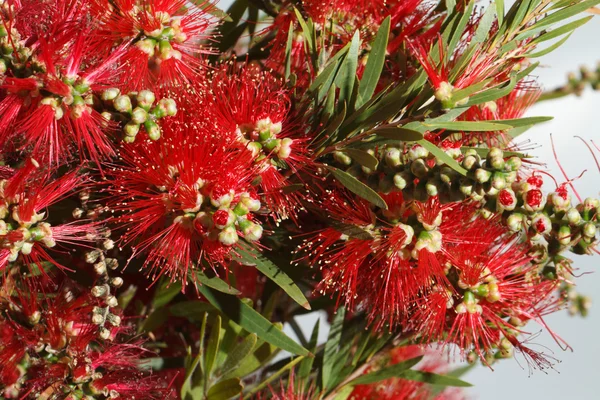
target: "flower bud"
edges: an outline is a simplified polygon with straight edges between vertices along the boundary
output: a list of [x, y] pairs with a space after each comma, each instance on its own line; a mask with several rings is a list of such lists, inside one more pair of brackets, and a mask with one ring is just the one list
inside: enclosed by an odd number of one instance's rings
[[137, 134], [138, 134], [140, 129], [140, 125], [133, 122], [130, 122], [125, 125], [124, 130], [125, 136], [134, 139]]
[[120, 90], [117, 88], [109, 88], [103, 92], [101, 97], [103, 101], [108, 101], [115, 100], [120, 94]]
[[160, 128], [155, 122], [151, 120], [147, 120], [144, 124], [144, 126], [149, 138], [154, 141], [159, 139], [161, 136], [161, 132]]
[[570, 227], [568, 225], [564, 225], [559, 228], [559, 232], [558, 233], [557, 238], [560, 244], [566, 246], [570, 244], [571, 243], [572, 235]]
[[545, 205], [546, 201], [545, 197], [540, 189], [531, 189], [523, 194], [524, 208], [528, 211], [539, 211], [543, 209]]
[[517, 199], [515, 193], [510, 189], [506, 188], [501, 190], [498, 194], [497, 199], [497, 205], [500, 212], [505, 210], [510, 211], [514, 210], [517, 204]]
[[482, 168], [478, 168], [475, 172], [475, 178], [478, 183], [484, 183], [489, 181], [492, 175], [492, 173]]
[[136, 107], [132, 112], [131, 117], [131, 121], [136, 124], [140, 124], [145, 123], [148, 117], [148, 113], [141, 107]]
[[591, 238], [595, 238], [597, 230], [596, 225], [592, 222], [588, 222], [583, 226], [583, 230], [582, 232], [585, 237]]
[[261, 237], [263, 232], [263, 229], [261, 225], [251, 222], [249, 222], [251, 223], [244, 228], [243, 229], [244, 237], [245, 239], [253, 242], [256, 241], [260, 240]]
[[522, 164], [522, 159], [516, 156], [513, 156], [506, 160], [504, 165], [504, 169], [508, 171], [517, 171], [521, 168]]
[[238, 235], [235, 228], [233, 227], [228, 227], [221, 231], [218, 236], [218, 239], [223, 245], [230, 246], [234, 245], [239, 240]]
[[177, 113], [177, 107], [176, 102], [172, 99], [166, 98], [160, 100], [159, 104], [165, 111], [167, 116], [175, 116]]
[[335, 161], [343, 165], [347, 166], [351, 165], [352, 161], [351, 158], [344, 153], [339, 151], [336, 151], [333, 153], [333, 157]]
[[547, 215], [542, 213], [538, 213], [533, 217], [531, 221], [531, 225], [536, 232], [543, 235], [549, 233], [552, 229], [552, 224], [550, 219]]
[[575, 208], [571, 208], [567, 210], [565, 217], [568, 222], [572, 225], [579, 225], [582, 219], [580, 212]]
[[120, 95], [114, 99], [113, 104], [114, 108], [119, 112], [128, 113], [132, 111], [132, 106], [131, 99], [126, 95]]
[[469, 155], [465, 156], [462, 162], [462, 166], [466, 169], [468, 170], [472, 170], [479, 167], [480, 165], [480, 161], [479, 156], [475, 155]]
[[511, 231], [516, 232], [520, 231], [522, 229], [525, 218], [526, 217], [522, 214], [518, 213], [512, 213], [507, 219], [507, 225]]
[[412, 161], [414, 161], [418, 159], [425, 158], [429, 155], [429, 151], [422, 146], [417, 144], [417, 145], [412, 146], [408, 152], [408, 158]]
[[401, 163], [401, 151], [396, 148], [388, 148], [385, 153], [385, 161], [388, 166], [392, 167], [396, 167], [400, 165]]
[[408, 184], [412, 181], [412, 177], [410, 173], [407, 171], [403, 171], [395, 174], [393, 178], [393, 182], [395, 186], [396, 187], [401, 190], [405, 189]]
[[277, 156], [281, 159], [285, 159], [289, 157], [291, 153], [292, 149], [293, 140], [289, 138], [285, 138], [281, 140], [281, 145], [278, 151], [277, 152]]
[[136, 98], [139, 106], [143, 108], [144, 108], [146, 112], [152, 105], [156, 99], [155, 95], [152, 91], [148, 90], [142, 90], [137, 94]]
[[415, 160], [410, 164], [410, 169], [411, 171], [416, 177], [421, 178], [425, 177], [429, 172], [429, 168], [426, 163], [423, 159], [420, 158]]

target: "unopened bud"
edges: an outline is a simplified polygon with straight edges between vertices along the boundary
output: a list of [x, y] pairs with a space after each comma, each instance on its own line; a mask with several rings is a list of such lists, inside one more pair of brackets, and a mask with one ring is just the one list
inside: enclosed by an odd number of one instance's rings
[[400, 165], [401, 163], [401, 153], [399, 149], [395, 148], [390, 148], [386, 150], [385, 155], [385, 163], [391, 167], [396, 167]]
[[116, 97], [113, 102], [114, 107], [117, 111], [125, 113], [128, 113], [132, 111], [132, 107], [131, 100], [128, 95], [121, 95], [117, 97]]
[[148, 117], [148, 113], [141, 107], [137, 107], [132, 111], [131, 120], [132, 122], [139, 125], [140, 124], [145, 123]]
[[142, 90], [137, 94], [136, 98], [139, 106], [144, 108], [146, 112], [149, 108], [150, 108], [156, 99], [155, 95], [152, 91], [146, 90]]

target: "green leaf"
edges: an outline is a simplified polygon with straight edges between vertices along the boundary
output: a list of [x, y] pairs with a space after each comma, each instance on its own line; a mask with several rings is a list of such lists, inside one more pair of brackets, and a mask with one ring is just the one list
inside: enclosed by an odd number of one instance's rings
[[304, 19], [302, 15], [298, 9], [294, 8], [295, 13], [298, 21], [303, 31], [303, 35], [305, 39], [305, 42], [308, 48], [308, 53], [313, 54], [315, 49], [315, 45], [313, 42], [313, 37], [312, 30]]
[[207, 396], [207, 400], [228, 400], [236, 396], [242, 392], [243, 388], [239, 378], [233, 378], [227, 380], [221, 381], [211, 387], [208, 391]]
[[446, 375], [439, 375], [434, 373], [412, 370], [408, 370], [401, 373], [398, 377], [404, 379], [408, 380], [422, 382], [437, 385], [459, 387], [468, 387], [472, 386], [471, 384], [454, 377]]
[[167, 280], [163, 280], [160, 285], [157, 289], [154, 297], [152, 303], [154, 308], [159, 308], [169, 303], [176, 295], [180, 293], [182, 289], [182, 285], [180, 281], [175, 282], [171, 282]]
[[215, 307], [210, 304], [202, 301], [196, 300], [191, 300], [177, 303], [169, 307], [170, 313], [174, 316], [186, 318], [193, 322], [200, 321], [203, 317], [206, 312], [211, 312], [215, 311]]
[[452, 12], [454, 9], [456, 5], [456, 0], [445, 0], [445, 3], [446, 9], [448, 12]]
[[554, 118], [550, 116], [541, 116], [537, 117], [529, 117], [514, 119], [499, 120], [493, 121], [503, 125], [507, 125], [513, 128], [525, 126], [529, 126], [534, 125], [552, 120]]
[[221, 335], [221, 318], [218, 314], [215, 315], [207, 345], [205, 361], [205, 374], [207, 377], [211, 375], [214, 365], [215, 359], [220, 347]]
[[331, 382], [338, 378], [331, 374], [335, 367], [336, 356], [338, 352], [342, 335], [345, 316], [345, 307], [340, 307], [334, 316], [330, 329], [327, 341], [325, 344], [321, 374], [323, 390], [329, 389]]
[[385, 380], [391, 378], [400, 376], [400, 374], [408, 370], [414, 366], [422, 360], [423, 356], [419, 356], [378, 370], [361, 376], [349, 382], [348, 385], [353, 385], [351, 386], [370, 384]]
[[377, 128], [371, 131], [370, 132], [384, 138], [391, 139], [404, 142], [417, 141], [423, 139], [423, 133], [414, 130], [401, 127], [398, 126], [394, 127], [387, 126], [385, 127]]
[[429, 129], [427, 130], [439, 129], [443, 129], [455, 131], [475, 132], [496, 131], [500, 131], [505, 130], [511, 128], [511, 125], [502, 124], [494, 122], [476, 121], [453, 121], [449, 122], [431, 122], [423, 123], [421, 124]]
[[209, 277], [201, 271], [193, 271], [194, 275], [198, 282], [211, 288], [227, 294], [237, 295], [241, 293], [229, 284], [218, 277]]
[[544, 49], [537, 52], [531, 53], [526, 54], [525, 57], [530, 58], [536, 58], [541, 57], [553, 51], [564, 44], [570, 37], [572, 33], [570, 33], [560, 40]]
[[[465, 28], [472, 16], [473, 9], [475, 2], [471, 1], [468, 5], [466, 9], [462, 11], [463, 15], [459, 21], [455, 29], [454, 29], [448, 42], [448, 48], [446, 54], [446, 56], [453, 53], [460, 40], [464, 35]], [[439, 47], [435, 46], [436, 50]]]
[[587, 0], [564, 8], [551, 14], [548, 16], [540, 20], [528, 28], [528, 29], [532, 30], [559, 22], [582, 12], [590, 8], [600, 4], [600, 0]]
[[374, 93], [384, 66], [389, 36], [390, 26], [390, 18], [388, 15], [384, 20], [380, 26], [378, 32], [372, 45], [368, 57], [366, 66], [360, 82], [359, 91], [356, 107], [360, 107], [371, 98]]
[[220, 368], [221, 373], [225, 374], [233, 370], [238, 367], [241, 363], [253, 350], [257, 343], [257, 338], [256, 334], [251, 334], [246, 337], [231, 350], [228, 354], [223, 364]]
[[356, 31], [353, 37], [347, 54], [341, 67], [338, 75], [336, 76], [335, 83], [339, 89], [338, 107], [342, 107], [345, 102], [347, 109], [352, 110], [355, 108], [350, 105], [356, 79], [356, 72], [358, 64], [358, 54], [360, 46], [360, 36], [359, 31]]
[[583, 25], [593, 18], [595, 16], [588, 16], [572, 22], [559, 27], [541, 35], [531, 42], [537, 44], [549, 40], [553, 39], [567, 33], [571, 32], [575, 29]]
[[337, 180], [346, 188], [360, 197], [383, 209], [388, 209], [387, 205], [383, 199], [372, 189], [355, 178], [351, 175], [343, 171], [333, 167], [327, 166], [326, 168], [330, 171], [335, 178]]
[[479, 21], [475, 34], [470, 44], [471, 45], [484, 42], [486, 38], [487, 38], [498, 11], [493, 5], [489, 5], [484, 14]]
[[240, 241], [237, 250], [239, 257], [233, 257], [244, 264], [254, 266], [262, 273], [285, 291], [293, 300], [306, 309], [310, 310], [310, 304], [302, 292], [291, 278], [280, 268], [253, 247], [245, 242]]
[[[298, 375], [298, 379], [307, 379], [312, 371], [312, 367], [314, 362], [314, 358], [305, 358], [301, 363], [299, 367]], [[318, 336], [319, 332], [320, 324], [320, 319], [317, 319], [314, 327], [307, 347], [312, 353], [316, 352]]]
[[205, 286], [200, 286], [198, 290], [215, 308], [249, 332], [254, 333], [261, 339], [291, 353], [306, 356], [310, 354], [308, 351], [286, 335], [279, 329], [251, 307], [246, 304], [236, 297], [226, 295], [215, 291]]
[[351, 159], [355, 161], [362, 166], [374, 170], [377, 168], [379, 162], [377, 158], [365, 151], [349, 148], [345, 148], [340, 150], [342, 152], [348, 155]]
[[432, 143], [424, 139], [417, 142], [435, 156], [437, 160], [441, 161], [455, 171], [464, 176], [467, 176], [468, 171], [462, 167], [459, 163], [441, 149]]
[[286, 80], [289, 78], [291, 71], [292, 46], [293, 42], [294, 32], [294, 25], [293, 21], [290, 21], [286, 46], [285, 53], [285, 75], [284, 75]]
[[498, 20], [498, 26], [502, 26], [504, 18], [504, 0], [496, 0], [495, 3], [496, 13]]

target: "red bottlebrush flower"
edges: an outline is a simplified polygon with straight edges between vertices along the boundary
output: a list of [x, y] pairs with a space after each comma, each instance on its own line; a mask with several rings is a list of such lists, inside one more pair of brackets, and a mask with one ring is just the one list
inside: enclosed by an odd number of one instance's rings
[[[4, 286], [3, 300], [11, 303], [10, 310], [0, 316], [0, 378], [5, 395], [9, 398], [32, 399], [39, 397], [39, 393], [81, 391], [84, 387], [94, 393], [129, 399], [140, 398], [177, 398], [170, 386], [170, 381], [141, 370], [140, 365], [150, 353], [142, 347], [140, 342], [125, 343], [116, 338], [109, 341], [104, 340], [101, 332], [109, 326], [116, 332], [121, 319], [112, 313], [101, 298], [84, 292], [71, 282], [64, 281], [60, 286], [50, 283], [43, 287], [31, 278], [21, 278], [17, 276], [16, 280]], [[34, 303], [35, 312], [31, 313], [31, 306], [26, 311], [20, 307], [26, 297], [28, 303]], [[11, 294], [13, 288], [21, 288], [16, 296]], [[26, 356], [27, 362], [21, 362]]]
[[256, 198], [251, 184], [255, 171], [251, 153], [228, 146], [223, 137], [211, 135], [208, 131], [195, 131], [177, 127], [165, 130], [163, 139], [158, 143], [144, 142], [123, 146], [120, 152], [124, 165], [107, 172], [108, 192], [113, 198], [113, 208], [120, 213], [114, 222], [124, 229], [122, 243], [133, 245], [134, 255], [147, 252], [145, 264], [154, 278], [166, 273], [174, 279], [186, 280], [189, 269], [205, 260], [212, 266], [229, 261], [240, 236], [249, 241], [258, 241], [262, 234], [262, 227], [254, 221], [253, 213], [260, 209], [260, 201]]
[[[92, 106], [94, 91], [104, 87], [114, 79], [114, 63], [121, 55], [122, 49], [116, 48], [113, 53], [90, 65], [83, 65], [83, 60], [90, 50], [87, 30], [83, 30], [77, 34], [68, 52], [61, 52], [57, 43], [40, 40], [39, 45], [36, 49], [42, 71], [25, 78], [7, 77], [1, 87], [8, 93], [0, 102], [0, 110], [7, 112], [7, 120], [0, 124], [0, 145], [4, 146], [11, 141], [15, 141], [24, 149], [32, 149], [34, 157], [45, 162], [58, 163], [69, 158], [70, 147], [75, 145], [81, 153], [86, 152], [95, 162], [114, 154], [110, 140], [106, 132], [110, 125]], [[57, 54], [68, 54], [58, 59]]]
[[157, 85], [157, 89], [167, 90], [191, 85], [195, 86], [202, 75], [200, 56], [209, 52], [209, 48], [204, 48], [200, 43], [208, 38], [208, 31], [217, 24], [210, 12], [212, 6], [209, 1], [191, 5], [184, 0], [155, 0], [145, 1], [119, 0], [115, 1], [93, 0], [91, 4], [92, 15], [99, 21], [98, 34], [109, 47], [116, 43], [128, 43], [122, 59], [122, 68], [127, 74], [128, 79], [121, 88], [125, 91], [136, 91]]
[[296, 217], [303, 194], [298, 191], [284, 193], [284, 188], [292, 183], [288, 177], [292, 174], [298, 175], [299, 170], [310, 170], [312, 164], [307, 147], [307, 138], [304, 133], [305, 128], [301, 120], [292, 113], [290, 94], [281, 81], [269, 73], [261, 71], [255, 66], [246, 64], [241, 67], [225, 68], [215, 73], [212, 78], [208, 106], [211, 111], [209, 125], [228, 138], [231, 143], [249, 151], [257, 167], [261, 190], [267, 208], [282, 218]]
[[46, 217], [45, 209], [60, 200], [82, 183], [83, 179], [74, 172], [64, 175], [60, 178], [53, 181], [51, 173], [38, 171], [39, 165], [35, 160], [29, 159], [24, 166], [14, 172], [13, 176], [0, 182], [0, 242], [3, 246], [0, 250], [0, 270], [4, 270], [8, 265], [18, 259], [22, 259], [27, 264], [38, 264], [43, 261], [48, 261], [60, 267], [65, 268], [57, 263], [46, 250], [62, 243], [82, 243], [89, 240], [87, 235], [96, 233], [95, 224], [65, 223], [51, 226]]

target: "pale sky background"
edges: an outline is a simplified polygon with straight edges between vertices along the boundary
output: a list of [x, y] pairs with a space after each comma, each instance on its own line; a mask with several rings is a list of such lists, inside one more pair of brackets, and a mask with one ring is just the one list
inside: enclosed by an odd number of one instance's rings
[[[573, 352], [562, 352], [547, 334], [543, 333], [536, 341], [554, 352], [553, 356], [563, 362], [555, 366], [556, 371], [542, 372], [536, 371], [531, 375], [513, 359], [505, 360], [494, 365], [494, 372], [480, 365], [463, 378], [475, 386], [467, 391], [470, 397], [485, 400], [519, 400], [523, 399], [574, 400], [600, 399], [600, 309], [593, 306], [587, 318], [571, 317], [565, 311], [549, 316], [546, 321], [554, 330], [574, 348]], [[528, 152], [547, 164], [547, 170], [560, 182], [561, 176], [552, 154], [549, 134], [553, 135], [560, 161], [571, 178], [578, 176], [584, 169], [588, 170], [583, 177], [575, 182], [575, 186], [582, 198], [590, 196], [600, 197], [600, 172], [596, 169], [592, 156], [583, 143], [573, 137], [577, 135], [600, 144], [600, 93], [587, 88], [582, 97], [573, 96], [541, 103], [535, 106], [528, 112], [528, 116], [554, 116], [554, 120], [533, 128], [520, 138], [519, 142], [529, 139], [539, 147]], [[539, 59], [542, 65], [533, 71], [546, 90], [565, 84], [567, 71], [577, 71], [580, 65], [586, 65], [594, 70], [600, 58], [600, 15], [577, 30], [562, 47]], [[600, 274], [596, 272], [600, 264], [600, 255], [590, 256], [572, 256], [580, 273], [588, 273], [577, 280], [579, 292], [589, 295], [600, 304]], [[310, 314], [297, 319], [308, 337], [317, 316]], [[326, 340], [325, 320], [321, 314], [321, 340]], [[218, 5], [226, 10], [232, 0], [222, 0]], [[527, 328], [532, 332], [538, 332], [541, 328], [530, 324]], [[600, 159], [600, 152], [595, 153]], [[546, 189], [553, 190], [551, 185]]]

